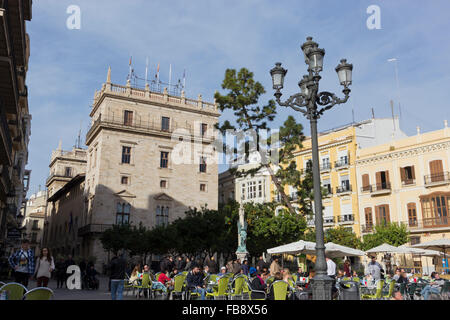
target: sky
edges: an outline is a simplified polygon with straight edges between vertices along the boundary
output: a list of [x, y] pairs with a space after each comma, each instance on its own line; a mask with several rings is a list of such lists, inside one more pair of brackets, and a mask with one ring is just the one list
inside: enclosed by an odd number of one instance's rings
[[[330, 110], [319, 120], [318, 129], [322, 131], [353, 122], [371, 118], [373, 109], [376, 118], [391, 117], [390, 99], [395, 101], [395, 115], [401, 114], [401, 128], [409, 135], [415, 135], [417, 125], [424, 132], [443, 129], [443, 119], [450, 119], [450, 113], [447, 100], [450, 85], [450, 44], [448, 15], [450, 4], [449, 0], [435, 0], [427, 2], [415, 0], [378, 1], [374, 0], [318, 0], [314, 1], [292, 0], [197, 0], [193, 1], [133, 0], [34, 0], [32, 10], [32, 19], [26, 26], [31, 42], [31, 52], [27, 77], [30, 112], [32, 116], [31, 136], [27, 169], [32, 169], [29, 194], [45, 187], [45, 181], [49, 174], [49, 164], [52, 150], [56, 149], [61, 139], [63, 150], [72, 150], [80, 129], [83, 144], [90, 120], [89, 115], [95, 90], [100, 90], [106, 79], [108, 66], [112, 66], [112, 83], [126, 85], [130, 56], [137, 76], [144, 77], [147, 56], [149, 61], [149, 77], [153, 77], [159, 62], [161, 80], [168, 83], [170, 63], [173, 81], [179, 80], [186, 69], [186, 96], [194, 99], [201, 93], [204, 101], [213, 101], [214, 90], [220, 90], [226, 68], [238, 69], [245, 67], [254, 73], [254, 78], [263, 84], [267, 92], [260, 99], [261, 105], [274, 97], [269, 71], [277, 61], [288, 69], [282, 100], [299, 91], [297, 83], [307, 71], [300, 46], [309, 35], [326, 51], [320, 89], [342, 95], [335, 69], [342, 57], [353, 64], [353, 82], [349, 101]], [[277, 116], [271, 127], [279, 127], [289, 115], [294, 115], [304, 127], [305, 134], [309, 135], [309, 124], [301, 114], [279, 106]], [[80, 7], [80, 29], [68, 29], [67, 22], [73, 14], [66, 11], [71, 4]], [[368, 29], [367, 22], [374, 12], [367, 13], [368, 7], [373, 5], [380, 7], [380, 29]], [[397, 58], [399, 90], [396, 83], [394, 63], [386, 60]], [[220, 118], [220, 122], [234, 118], [226, 111]]]

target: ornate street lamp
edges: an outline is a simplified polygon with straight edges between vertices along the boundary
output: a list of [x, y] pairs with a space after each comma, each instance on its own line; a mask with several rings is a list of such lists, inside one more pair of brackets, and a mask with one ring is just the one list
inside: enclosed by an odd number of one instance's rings
[[315, 267], [316, 274], [312, 281], [312, 291], [314, 300], [332, 300], [332, 295], [331, 291], [333, 280], [327, 274], [327, 266], [325, 256], [325, 252], [323, 222], [323, 214], [318, 151], [318, 142], [317, 121], [324, 112], [336, 105], [345, 103], [349, 98], [350, 89], [348, 88], [352, 83], [352, 74], [353, 66], [344, 59], [341, 62], [336, 68], [340, 84], [344, 87], [343, 92], [345, 96], [342, 100], [334, 94], [326, 91], [319, 92], [319, 82], [321, 78], [319, 74], [323, 69], [323, 58], [325, 54], [325, 50], [319, 48], [317, 43], [312, 41], [312, 37], [308, 37], [306, 42], [301, 46], [304, 56], [305, 62], [308, 66], [308, 74], [303, 76], [298, 84], [300, 88], [301, 92], [293, 95], [283, 102], [280, 99], [282, 95], [281, 90], [283, 88], [284, 80], [287, 70], [282, 68], [280, 63], [276, 63], [276, 66], [270, 72], [272, 79], [277, 103], [281, 106], [288, 107], [300, 112], [310, 120], [311, 131], [314, 193], [314, 205], [316, 237], [316, 255], [317, 257]]

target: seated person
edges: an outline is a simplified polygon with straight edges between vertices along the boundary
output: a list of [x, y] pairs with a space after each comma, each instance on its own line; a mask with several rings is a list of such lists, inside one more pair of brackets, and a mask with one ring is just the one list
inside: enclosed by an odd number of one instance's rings
[[[249, 270], [250, 279], [250, 289], [253, 291], [253, 290], [262, 291], [266, 291], [267, 287], [265, 281], [268, 277], [268, 273], [262, 276], [258, 274], [255, 268], [251, 267]], [[260, 292], [253, 292], [251, 294], [251, 299], [264, 299], [265, 297], [264, 293]]]
[[179, 274], [179, 272], [177, 268], [178, 267], [174, 267], [172, 271], [171, 273], [170, 271], [169, 278], [172, 278], [178, 274]]
[[273, 283], [280, 280], [283, 280], [283, 276], [282, 276], [281, 272], [276, 272], [274, 276], [274, 280], [270, 286], [268, 296], [267, 294], [267, 299], [270, 300], [274, 300], [274, 296]]
[[218, 273], [218, 277], [224, 276], [226, 273], [226, 267], [223, 266], [222, 268], [221, 266], [220, 273]]
[[[163, 291], [167, 293], [167, 288], [169, 292], [173, 290], [173, 281], [171, 278], [167, 277], [166, 273], [168, 272], [167, 268], [163, 273], [162, 271], [158, 277], [157, 281], [163, 284], [164, 286], [164, 287]], [[166, 290], [164, 290], [165, 288]]]
[[436, 272], [432, 272], [431, 275], [432, 280], [431, 280], [430, 284], [427, 285], [422, 289], [421, 294], [423, 296], [424, 300], [428, 300], [431, 293], [438, 294], [440, 294], [441, 288], [441, 286], [443, 286], [445, 282], [445, 280], [440, 278], [439, 274]]
[[136, 265], [133, 270], [131, 274], [129, 279], [129, 283], [132, 284], [137, 285], [138, 283], [140, 273], [141, 275], [140, 265]]
[[308, 275], [304, 272], [303, 271], [303, 270], [300, 266], [297, 271], [298, 272], [294, 274], [297, 276], [298, 280], [299, 279], [303, 277], [305, 277]]
[[[207, 290], [206, 292], [204, 281], [203, 283], [204, 276], [198, 265], [195, 265], [191, 271], [190, 271], [186, 277], [186, 281], [188, 289], [192, 291], [191, 292], [195, 293], [199, 293], [201, 296], [201, 300], [205, 300]], [[212, 290], [209, 291], [212, 292]]]

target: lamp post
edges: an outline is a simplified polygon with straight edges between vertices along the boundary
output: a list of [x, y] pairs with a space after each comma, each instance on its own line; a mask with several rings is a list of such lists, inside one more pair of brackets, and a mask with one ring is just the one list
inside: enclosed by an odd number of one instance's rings
[[298, 84], [300, 88], [300, 92], [293, 95], [283, 102], [280, 99], [282, 95], [281, 90], [284, 85], [284, 80], [287, 70], [281, 67], [281, 63], [277, 62], [275, 66], [270, 72], [272, 77], [273, 87], [276, 91], [274, 95], [278, 104], [284, 107], [288, 107], [300, 112], [310, 120], [311, 131], [313, 170], [314, 204], [316, 237], [316, 254], [317, 258], [315, 266], [316, 275], [312, 280], [312, 292], [314, 300], [332, 300], [331, 290], [333, 279], [327, 275], [327, 267], [325, 255], [322, 202], [318, 148], [318, 144], [317, 121], [325, 111], [331, 109], [334, 105], [345, 103], [349, 98], [350, 89], [348, 88], [352, 81], [352, 72], [353, 66], [342, 59], [340, 64], [336, 68], [340, 84], [344, 87], [343, 92], [345, 96], [343, 99], [339, 98], [333, 93], [324, 91], [319, 93], [319, 82], [321, 78], [319, 74], [323, 68], [323, 58], [326, 50], [318, 48], [318, 44], [312, 40], [309, 36], [301, 48], [304, 54], [305, 63], [308, 65], [308, 74], [303, 77]]

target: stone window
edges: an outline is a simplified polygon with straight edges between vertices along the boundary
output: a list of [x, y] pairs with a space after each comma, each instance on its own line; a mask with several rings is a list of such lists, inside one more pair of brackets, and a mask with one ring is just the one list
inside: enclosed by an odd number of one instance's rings
[[117, 203], [116, 222], [116, 224], [121, 225], [130, 223], [129, 222], [131, 205], [127, 203]]
[[168, 168], [168, 164], [169, 152], [167, 152], [161, 151], [160, 162], [160, 167], [163, 168]]
[[202, 184], [204, 183], [200, 184], [200, 191], [205, 192], [206, 192], [206, 184]]
[[168, 225], [169, 213], [169, 207], [167, 206], [160, 206], [158, 205], [156, 209], [156, 225], [159, 226], [166, 226]]
[[168, 117], [162, 117], [161, 130], [164, 131], [169, 131], [170, 127], [170, 118]]
[[130, 164], [131, 158], [131, 147], [122, 146], [122, 163]]
[[160, 187], [163, 188], [167, 188], [167, 180], [160, 180]]
[[206, 173], [207, 166], [206, 161], [206, 157], [200, 157], [200, 162], [199, 171], [203, 173]]
[[121, 184], [124, 185], [128, 185], [129, 183], [129, 177], [127, 176], [121, 176]]

